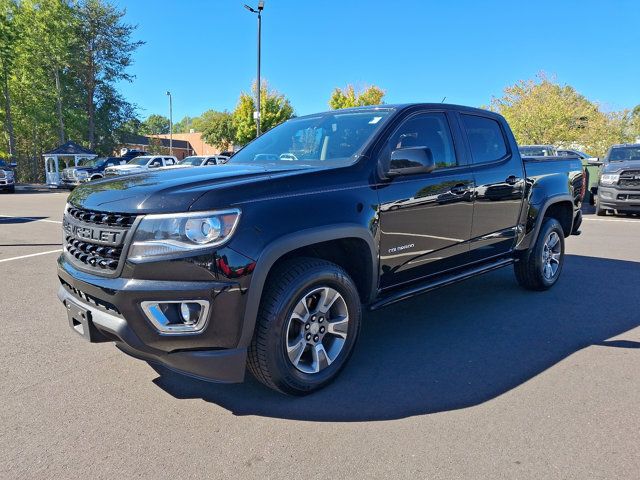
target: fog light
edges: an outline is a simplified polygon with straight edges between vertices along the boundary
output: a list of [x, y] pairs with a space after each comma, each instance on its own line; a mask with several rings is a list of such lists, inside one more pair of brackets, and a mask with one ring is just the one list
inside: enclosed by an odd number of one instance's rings
[[163, 334], [176, 334], [199, 333], [205, 328], [208, 318], [209, 302], [204, 300], [189, 300], [187, 301], [149, 301], [141, 303], [142, 309], [148, 319], [159, 332]]
[[180, 311], [184, 324], [188, 325], [192, 325], [196, 324], [200, 316], [202, 308], [199, 303], [183, 302], [180, 307]]

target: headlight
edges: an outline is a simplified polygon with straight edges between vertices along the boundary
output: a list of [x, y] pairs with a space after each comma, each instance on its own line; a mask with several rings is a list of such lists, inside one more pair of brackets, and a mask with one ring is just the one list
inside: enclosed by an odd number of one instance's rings
[[240, 209], [230, 209], [230, 210], [176, 214], [146, 215], [140, 222], [135, 232], [128, 256], [131, 261], [136, 262], [150, 261], [163, 257], [169, 257], [178, 256], [183, 253], [193, 252], [219, 246], [228, 240], [234, 234], [240, 215]]
[[619, 181], [620, 175], [618, 174], [602, 174], [600, 179], [600, 183], [604, 185], [611, 185], [615, 184]]

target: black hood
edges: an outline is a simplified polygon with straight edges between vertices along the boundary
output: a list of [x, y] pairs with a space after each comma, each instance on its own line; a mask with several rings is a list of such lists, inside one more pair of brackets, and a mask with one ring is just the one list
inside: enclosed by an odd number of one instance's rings
[[83, 185], [75, 189], [67, 201], [77, 207], [91, 210], [125, 213], [185, 212], [202, 195], [213, 190], [238, 187], [256, 182], [266, 181], [276, 177], [284, 176], [311, 169], [298, 167], [284, 169], [268, 170], [261, 166], [224, 164], [219, 166], [171, 169], [131, 175], [95, 181]]
[[640, 160], [628, 160], [624, 161], [614, 161], [606, 164], [603, 168], [603, 173], [614, 173], [619, 172], [625, 170], [640, 170]]

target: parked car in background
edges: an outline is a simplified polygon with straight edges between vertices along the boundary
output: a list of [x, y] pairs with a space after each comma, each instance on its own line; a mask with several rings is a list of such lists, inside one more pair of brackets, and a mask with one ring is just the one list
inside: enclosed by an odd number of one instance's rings
[[557, 152], [558, 156], [579, 157], [585, 170], [586, 188], [584, 201], [592, 205], [595, 203], [595, 196], [594, 191], [597, 190], [600, 168], [602, 161], [597, 157], [593, 157], [588, 154], [576, 149], [558, 149]]
[[434, 289], [506, 266], [514, 266], [517, 281], [526, 289], [551, 289], [562, 273], [566, 236], [579, 233], [584, 170], [578, 158], [522, 159], [506, 119], [493, 112], [445, 104], [410, 104], [337, 110], [288, 120], [252, 141], [220, 168], [163, 169], [130, 178], [124, 190], [114, 190], [110, 180], [86, 184], [72, 192], [63, 219], [63, 252], [58, 262], [59, 298], [64, 303], [70, 328], [91, 342], [114, 341], [125, 352], [199, 378], [227, 382], [243, 381], [246, 365], [260, 382], [283, 393], [302, 395], [317, 390], [335, 378], [348, 360], [359, 335], [363, 309], [378, 309]]
[[61, 176], [61, 186], [72, 189], [81, 184], [90, 181], [103, 178], [105, 169], [112, 166], [126, 164], [128, 160], [120, 157], [107, 157], [109, 158], [86, 159], [80, 160], [77, 166], [63, 169]]
[[15, 193], [15, 171], [14, 169], [15, 165], [9, 164], [3, 160], [0, 160], [0, 191], [6, 191], [10, 193]]
[[526, 157], [553, 157], [558, 156], [556, 148], [552, 145], [520, 145], [518, 148], [521, 156]]
[[623, 144], [612, 146], [605, 156], [596, 192], [595, 203], [597, 216], [603, 216], [610, 212], [615, 213], [640, 213], [640, 144]]
[[72, 189], [81, 184], [86, 182], [103, 178], [105, 174], [105, 171], [108, 167], [127, 164], [131, 159], [148, 154], [143, 151], [133, 149], [123, 151], [123, 155], [119, 157], [112, 157], [93, 159], [82, 159], [77, 166], [64, 169], [61, 175], [61, 186]]
[[228, 156], [218, 155], [213, 155], [209, 156], [192, 156], [186, 157], [182, 160], [175, 166], [182, 167], [209, 166], [214, 165], [218, 165], [223, 164], [228, 162], [229, 158]]
[[156, 155], [149, 155], [147, 156], [140, 156], [133, 159], [123, 165], [112, 166], [105, 169], [105, 176], [111, 176], [128, 175], [138, 173], [143, 173], [149, 170], [162, 167], [176, 165], [178, 160], [174, 156]]

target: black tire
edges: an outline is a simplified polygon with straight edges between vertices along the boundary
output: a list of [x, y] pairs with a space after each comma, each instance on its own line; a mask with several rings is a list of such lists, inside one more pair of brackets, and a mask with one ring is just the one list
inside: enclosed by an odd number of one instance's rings
[[[549, 289], [556, 283], [561, 273], [564, 260], [565, 248], [565, 239], [562, 227], [556, 219], [552, 218], [545, 218], [541, 227], [538, 237], [533, 247], [523, 253], [514, 266], [516, 278], [519, 284], [523, 287], [532, 290], [540, 291]], [[550, 278], [545, 274], [545, 244], [553, 233], [557, 234], [559, 243], [559, 258], [557, 268]]]
[[606, 216], [607, 214], [607, 209], [605, 209], [601, 208], [599, 198], [597, 195], [595, 198], [595, 212], [597, 216]]
[[10, 187], [8, 190], [8, 193], [12, 194], [15, 193], [15, 186], [12, 186], [14, 187]]
[[[351, 355], [359, 333], [362, 313], [359, 295], [354, 282], [340, 266], [324, 260], [311, 258], [295, 258], [280, 265], [270, 274], [262, 296], [254, 334], [248, 353], [248, 368], [255, 378], [267, 386], [283, 393], [294, 395], [305, 395], [320, 389], [334, 380]], [[346, 337], [337, 355], [329, 365], [315, 373], [305, 373], [294, 366], [287, 353], [287, 346], [290, 320], [296, 307], [310, 292], [323, 287], [328, 287], [336, 291], [341, 295], [348, 314]]]

